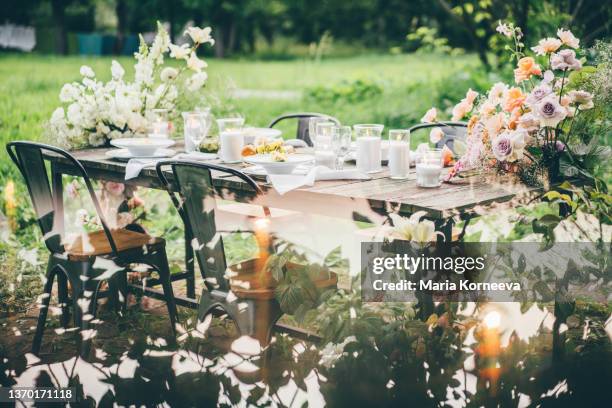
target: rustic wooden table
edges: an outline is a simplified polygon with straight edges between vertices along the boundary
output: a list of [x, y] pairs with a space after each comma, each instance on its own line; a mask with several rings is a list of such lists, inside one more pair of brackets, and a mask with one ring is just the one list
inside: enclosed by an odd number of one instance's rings
[[[247, 199], [252, 204], [265, 205], [269, 207], [366, 222], [381, 225], [386, 221], [390, 212], [408, 215], [418, 211], [424, 211], [429, 219], [434, 220], [437, 230], [443, 233], [446, 240], [453, 239], [453, 226], [456, 219], [465, 220], [461, 236], [465, 231], [465, 227], [471, 218], [480, 214], [483, 207], [496, 203], [506, 202], [520, 196], [528, 199], [539, 190], [507, 182], [501, 183], [488, 181], [481, 178], [464, 179], [453, 183], [443, 183], [439, 188], [429, 189], [416, 186], [414, 168], [406, 180], [395, 180], [388, 178], [388, 171], [385, 167], [382, 172], [374, 174], [370, 180], [342, 180], [318, 181], [312, 186], [306, 186], [281, 195], [263, 180], [257, 180], [265, 193], [259, 197]], [[106, 156], [107, 148], [98, 148], [72, 152], [74, 156], [81, 162], [91, 178], [121, 182], [136, 186], [158, 189], [163, 189], [153, 167], [145, 167], [138, 177], [125, 181], [126, 162], [110, 159]], [[189, 244], [185, 247], [187, 271], [174, 275], [174, 279], [187, 279], [187, 298], [177, 297], [177, 304], [190, 307], [196, 306], [193, 253]], [[220, 190], [227, 193], [225, 198], [239, 200], [249, 188], [239, 178], [212, 172], [213, 182]], [[65, 159], [55, 156], [49, 156], [52, 166], [54, 192], [58, 198], [63, 195], [62, 174], [75, 175], [75, 169]], [[242, 164], [234, 164], [227, 167], [244, 168]], [[220, 164], [217, 159], [209, 163]], [[149, 288], [150, 294], [157, 291]], [[179, 143], [177, 150], [183, 149]]]

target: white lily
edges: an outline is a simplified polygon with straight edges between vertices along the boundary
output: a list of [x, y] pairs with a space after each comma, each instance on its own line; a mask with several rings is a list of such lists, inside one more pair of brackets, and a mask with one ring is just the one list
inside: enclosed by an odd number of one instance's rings
[[195, 52], [192, 52], [188, 60], [187, 61], [187, 67], [192, 70], [196, 72], [200, 72], [201, 70], [207, 66], [206, 62], [198, 58]]
[[399, 216], [398, 214], [389, 214], [390, 217], [394, 225], [394, 231], [403, 239], [410, 241], [421, 243], [426, 243], [434, 241], [438, 235], [444, 236], [441, 232], [435, 230], [435, 224], [429, 220], [421, 220], [422, 217], [426, 215], [426, 211], [420, 211], [413, 214], [408, 218]]
[[211, 31], [212, 31], [211, 27], [200, 28], [198, 27], [189, 27], [185, 32], [185, 34], [190, 36], [193, 42], [199, 44], [209, 43], [214, 46], [214, 40], [211, 36]]
[[190, 49], [188, 45], [186, 44], [180, 45], [169, 44], [170, 53], [170, 57], [180, 60], [181, 59], [187, 59], [189, 55]]

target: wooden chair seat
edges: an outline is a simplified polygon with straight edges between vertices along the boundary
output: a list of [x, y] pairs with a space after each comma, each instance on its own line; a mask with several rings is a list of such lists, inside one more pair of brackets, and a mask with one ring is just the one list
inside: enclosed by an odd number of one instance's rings
[[[109, 242], [103, 230], [101, 230], [78, 236], [71, 242], [65, 244], [65, 249], [70, 259], [79, 260], [83, 260], [93, 256], [98, 256], [111, 254], [112, 250]], [[164, 243], [163, 239], [150, 236], [150, 235], [125, 229], [119, 229], [110, 231], [115, 243], [118, 252], [124, 251], [150, 245]]]

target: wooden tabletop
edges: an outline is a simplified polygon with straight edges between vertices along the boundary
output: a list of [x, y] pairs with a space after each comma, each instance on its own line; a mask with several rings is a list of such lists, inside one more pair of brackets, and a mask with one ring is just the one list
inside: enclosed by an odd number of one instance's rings
[[[444, 183], [438, 188], [421, 188], [416, 185], [414, 167], [406, 180], [393, 180], [388, 177], [388, 170], [385, 166], [382, 172], [373, 174], [371, 180], [341, 180], [319, 181], [313, 186], [300, 188], [281, 196], [263, 180], [258, 181], [266, 193], [257, 202], [273, 207], [340, 217], [354, 217], [355, 212], [367, 216], [387, 211], [393, 211], [408, 214], [425, 210], [431, 219], [443, 219], [456, 214], [473, 213], [475, 209], [492, 203], [509, 201], [517, 196], [531, 196], [539, 190], [508, 182], [494, 182], [480, 178], [461, 179], [452, 183]], [[91, 178], [116, 181], [134, 185], [155, 188], [162, 188], [153, 167], [144, 168], [138, 178], [124, 181], [126, 162], [110, 159], [106, 156], [107, 148], [78, 150], [71, 153], [84, 165]], [[214, 172], [212, 173], [215, 186], [223, 187], [230, 191], [244, 191], [247, 187], [240, 179]], [[66, 174], [74, 174], [74, 169], [61, 157], [49, 157], [55, 163], [59, 171]], [[243, 164], [233, 165], [224, 165], [215, 160], [208, 162], [240, 169], [247, 166]]]

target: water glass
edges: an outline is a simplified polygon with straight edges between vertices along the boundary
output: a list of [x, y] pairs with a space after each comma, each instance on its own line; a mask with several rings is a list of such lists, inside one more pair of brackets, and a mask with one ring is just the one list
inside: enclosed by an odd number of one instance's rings
[[390, 172], [390, 178], [395, 179], [407, 179], [410, 167], [410, 131], [406, 129], [393, 129], [389, 131], [389, 141], [388, 164]]
[[208, 111], [195, 111], [193, 112], [183, 112], [182, 115], [184, 122], [184, 133], [185, 151], [190, 152], [197, 151], [202, 141], [208, 134], [211, 124], [210, 115]]
[[342, 170], [344, 165], [345, 157], [349, 152], [352, 139], [352, 130], [350, 126], [334, 126], [332, 136], [332, 147], [333, 151], [337, 158], [336, 165], [336, 170]]
[[318, 123], [329, 122], [329, 119], [322, 117], [310, 117], [308, 121], [308, 135], [313, 143], [316, 136], [316, 126]]
[[385, 125], [379, 124], [358, 124], [353, 126], [355, 132], [357, 147], [357, 153], [356, 162], [358, 170], [368, 173], [375, 173], [382, 170], [381, 163], [382, 159], [381, 146], [381, 135]]
[[416, 161], [416, 181], [418, 186], [429, 188], [439, 187], [441, 185], [440, 178], [443, 167], [443, 158], [442, 149], [431, 149], [420, 152]]

